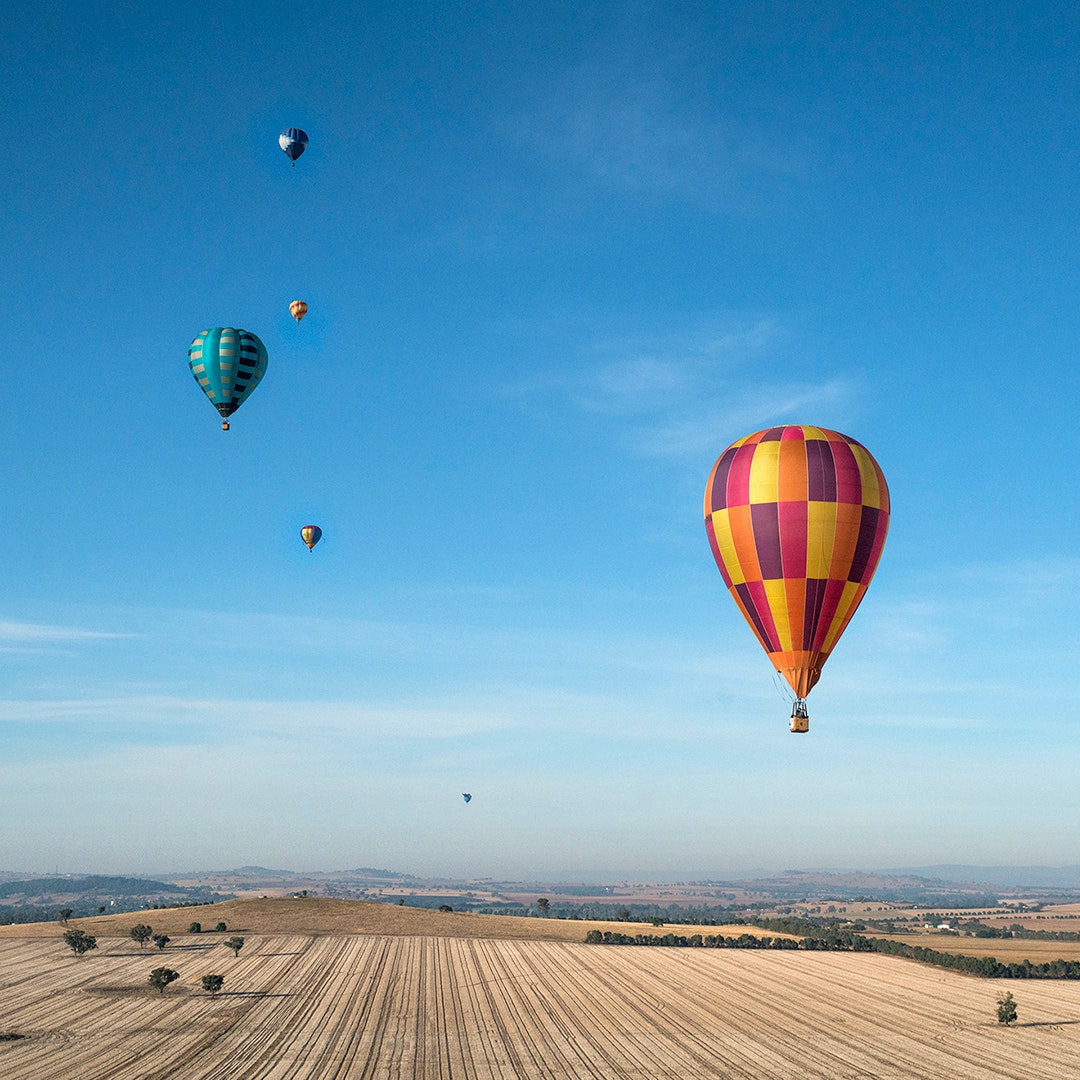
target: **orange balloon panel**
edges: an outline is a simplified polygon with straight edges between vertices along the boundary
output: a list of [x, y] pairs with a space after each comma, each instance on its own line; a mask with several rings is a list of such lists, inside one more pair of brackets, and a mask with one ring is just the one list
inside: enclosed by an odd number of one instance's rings
[[704, 503], [705, 525], [715, 559], [731, 595], [777, 669], [801, 700], [820, 678], [821, 669], [861, 601], [878, 564], [888, 530], [890, 503], [885, 477], [869, 451], [858, 442], [832, 430], [809, 426], [790, 425], [758, 431], [732, 444], [716, 462], [706, 486]]

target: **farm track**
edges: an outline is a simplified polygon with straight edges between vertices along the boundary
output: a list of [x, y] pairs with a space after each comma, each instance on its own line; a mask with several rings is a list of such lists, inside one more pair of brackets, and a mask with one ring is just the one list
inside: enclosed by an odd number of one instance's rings
[[[215, 942], [142, 952], [122, 939], [101, 940], [99, 950], [78, 961], [56, 939], [0, 939], [0, 1029], [28, 1037], [0, 1044], [0, 1076], [5, 1080], [485, 1080], [629, 1080], [633, 1078], [756, 1080], [925, 1080], [1051, 1080], [1080, 1075], [1080, 983], [977, 979], [891, 957], [863, 954], [586, 946], [563, 942], [417, 936], [259, 934], [250, 936], [238, 958]], [[1007, 1030], [994, 1022], [996, 997], [1009, 988], [1020, 1002], [1019, 1024]], [[159, 996], [146, 983], [151, 967], [176, 967], [182, 977]], [[225, 974], [225, 990], [213, 1000], [199, 988], [203, 974]]]

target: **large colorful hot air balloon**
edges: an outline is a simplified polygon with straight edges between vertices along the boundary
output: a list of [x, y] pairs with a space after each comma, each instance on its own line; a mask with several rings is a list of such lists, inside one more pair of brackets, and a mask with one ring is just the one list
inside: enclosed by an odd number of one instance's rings
[[302, 129], [294, 128], [288, 128], [281, 132], [279, 139], [279, 145], [289, 158], [294, 168], [297, 159], [302, 155], [309, 141], [308, 136]]
[[322, 532], [321, 528], [315, 525], [306, 525], [301, 528], [301, 535], [302, 539], [309, 549], [309, 551], [313, 551], [314, 547], [320, 540], [322, 536]]
[[308, 310], [308, 304], [302, 300], [295, 300], [290, 303], [289, 307], [290, 313], [298, 323], [304, 318]]
[[808, 731], [807, 695], [818, 680], [825, 663], [866, 592], [881, 555], [888, 528], [890, 508], [889, 494], [883, 472], [867, 449], [853, 439], [831, 430], [810, 426], [788, 425], [759, 431], [733, 443], [715, 463], [705, 490], [704, 510], [707, 533], [717, 565], [732, 596], [780, 675], [786, 679], [796, 696], [790, 730]]
[[188, 350], [189, 367], [196, 380], [223, 418], [222, 429], [229, 430], [228, 417], [237, 410], [258, 384], [266, 370], [268, 359], [265, 347], [257, 336], [245, 330], [228, 327], [216, 327], [204, 331], [195, 338]]

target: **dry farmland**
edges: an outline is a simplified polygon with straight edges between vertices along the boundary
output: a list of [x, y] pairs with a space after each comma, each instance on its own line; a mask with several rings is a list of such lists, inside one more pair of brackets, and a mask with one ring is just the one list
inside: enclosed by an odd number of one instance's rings
[[[0, 1076], [7, 1080], [100, 1080], [120, 1078], [215, 1080], [382, 1078], [661, 1078], [994, 1078], [1018, 1080], [1080, 1076], [1080, 982], [981, 980], [890, 957], [868, 954], [588, 946], [570, 941], [380, 932], [250, 932], [238, 958], [221, 945], [221, 935], [185, 935], [160, 952], [118, 937], [99, 937], [99, 949], [78, 960], [64, 948], [56, 926], [37, 929], [40, 936], [0, 935], [0, 1030], [26, 1037], [0, 1043]], [[1009, 988], [1019, 1002], [1019, 1024], [1007, 1029], [995, 1023], [995, 998]], [[147, 985], [149, 970], [165, 962], [182, 976], [160, 996]], [[213, 1000], [200, 989], [203, 974], [223, 973], [225, 989]], [[445, 932], [437, 914], [416, 914]]]

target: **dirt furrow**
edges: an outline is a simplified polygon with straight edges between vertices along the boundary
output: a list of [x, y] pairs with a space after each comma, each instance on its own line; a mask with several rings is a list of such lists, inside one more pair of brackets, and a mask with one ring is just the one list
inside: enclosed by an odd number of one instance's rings
[[[789, 990], [760, 979], [760, 955], [756, 952], [703, 956], [684, 954], [680, 985], [669, 986], [669, 1012], [679, 999], [692, 994], [694, 1006], [705, 1013], [697, 1022], [705, 1024], [720, 1044], [735, 1043], [739, 1048], [738, 1061], [732, 1064], [733, 1074], [740, 1077], [783, 1077], [791, 1075], [832, 1078], [863, 1073], [871, 1063], [859, 1060], [835, 1033], [842, 1030], [843, 1017], [834, 1016], [829, 1038], [811, 1044], [805, 1017]], [[707, 1004], [695, 987], [699, 980], [710, 992]]]
[[[702, 1042], [709, 1029], [688, 1022], [675, 1006], [671, 994], [671, 962], [677, 958], [661, 949], [641, 948], [642, 956], [630, 956], [640, 950], [635, 946], [625, 957], [613, 958], [615, 966], [587, 952], [577, 953], [577, 963], [587, 972], [592, 985], [589, 991], [592, 997], [606, 1006], [606, 1015], [599, 1029], [617, 1032], [619, 1037], [611, 1041], [624, 1053], [629, 1046], [637, 1046], [646, 1066], [640, 1075], [667, 1077], [730, 1075], [719, 1068], [736, 1064]], [[654, 963], [659, 964], [663, 974], [651, 970]], [[580, 946], [584, 950], [596, 947]]]
[[452, 940], [439, 941], [440, 953], [443, 959], [439, 966], [440, 999], [445, 1009], [442, 1026], [446, 1038], [449, 1067], [445, 1076], [461, 1080], [489, 1080], [494, 1060], [482, 1055], [484, 1048], [479, 1038], [471, 1039], [471, 1031], [480, 1026], [472, 1006], [472, 996], [466, 989], [470, 985], [461, 964], [462, 956], [459, 942]]
[[348, 948], [348, 939], [310, 938], [275, 939], [265, 951], [274, 962], [269, 969], [260, 968], [258, 952], [247, 955], [244, 969], [234, 969], [231, 983], [233, 995], [250, 996], [253, 1004], [237, 1026], [237, 1035], [226, 1054], [223, 1047], [209, 1047], [199, 1075], [201, 1080], [251, 1080], [288, 1075], [297, 1048], [303, 1049], [305, 1045], [301, 1037], [305, 1025], [332, 1006], [332, 985], [338, 974], [337, 961]]
[[[250, 935], [238, 959], [214, 942], [141, 953], [119, 939], [102, 940], [100, 950], [79, 961], [64, 955], [57, 939], [0, 940], [0, 1027], [30, 1037], [0, 1044], [0, 1076], [5, 1080], [321, 1080], [512, 1080], [629, 1080], [633, 1078], [756, 1080], [910, 1080], [941, 1076], [954, 1080], [1057, 1080], [1080, 1073], [1080, 984], [1052, 981], [984, 980], [878, 955], [726, 950], [596, 947], [573, 943], [419, 937]], [[996, 996], [1011, 989], [1020, 1005], [1020, 1022], [1007, 1030], [994, 1020]], [[159, 996], [145, 985], [150, 968], [162, 963], [180, 970], [182, 979]], [[225, 973], [226, 990], [213, 1001], [197, 987], [202, 974]]]
[[402, 1008], [400, 991], [402, 982], [403, 950], [402, 943], [407, 939], [395, 939], [390, 944], [386, 961], [381, 970], [379, 978], [373, 989], [371, 1018], [365, 1028], [364, 1037], [365, 1051], [359, 1060], [359, 1069], [356, 1074], [360, 1080], [372, 1080], [381, 1074], [387, 1076], [394, 1075], [390, 1064], [393, 1060], [393, 1032]]
[[562, 964], [563, 951], [522, 949], [518, 951], [532, 978], [537, 996], [553, 1024], [573, 1047], [579, 1064], [574, 1076], [601, 1078], [616, 1076], [647, 1075], [648, 1062], [632, 1045], [620, 1044], [618, 1056], [613, 1052], [614, 1040], [604, 1037], [605, 1023], [626, 1023], [627, 1017], [616, 1012], [604, 1016], [598, 1008], [595, 983], [579, 966]]
[[533, 973], [519, 961], [522, 948], [528, 949], [528, 943], [509, 943], [505, 949], [492, 942], [479, 942], [486, 969], [490, 974], [491, 985], [512, 1030], [519, 1031], [519, 1040], [531, 1060], [536, 1063], [533, 1075], [559, 1077], [578, 1075], [579, 1060], [572, 1043], [557, 1026], [553, 1032], [550, 1016], [536, 992]]
[[[788, 1075], [797, 1068], [805, 1076], [828, 1077], [868, 1074], [898, 1076], [906, 1075], [889, 1050], [881, 1048], [880, 1039], [873, 1042], [849, 1037], [850, 1016], [835, 1009], [831, 1000], [820, 992], [802, 994], [799, 980], [799, 972], [804, 961], [813, 966], [816, 959], [803, 957], [784, 958], [773, 955], [744, 953], [738, 956], [702, 958], [707, 968], [728, 967], [736, 976], [728, 1001], [737, 1002], [724, 1026], [741, 1033], [744, 1047], [762, 1047], [762, 1033], [767, 1032], [769, 1056], [782, 1058], [773, 1075]], [[787, 979], [776, 980], [778, 960], [786, 968]], [[765, 1023], [759, 1026], [746, 1024], [744, 1017], [760, 1017]], [[690, 970], [696, 969], [699, 958], [687, 956]]]
[[322, 1011], [313, 1011], [293, 1039], [289, 1068], [268, 1075], [285, 1078], [318, 1077], [322, 1080], [334, 1080], [351, 1075], [358, 1056], [363, 1054], [364, 1029], [373, 1001], [378, 995], [381, 978], [389, 953], [386, 941], [352, 939], [346, 952], [336, 957], [334, 961], [338, 968], [334, 981], [323, 991], [330, 994], [332, 1008]]
[[509, 1075], [527, 1080], [532, 1076], [527, 1070], [527, 1064], [518, 1051], [516, 1042], [506, 1024], [490, 981], [490, 974], [485, 967], [475, 941], [466, 941], [461, 944], [467, 967], [466, 976], [470, 981], [469, 985], [475, 992], [477, 999], [483, 1003], [483, 1011], [494, 1033], [493, 1041], [500, 1057], [504, 1054], [511, 1071]]
[[597, 1056], [610, 1069], [615, 1063], [605, 1049], [594, 1042], [587, 1026], [579, 1022], [583, 1003], [574, 1008], [568, 1003], [574, 989], [568, 980], [562, 980], [552, 974], [559, 966], [545, 961], [555, 959], [547, 950], [539, 954], [525, 944], [506, 951], [506, 962], [515, 972], [519, 985], [527, 987], [538, 1014], [538, 1026], [549, 1031], [553, 1028], [565, 1050], [568, 1069], [571, 1061], [574, 1065], [574, 1075], [595, 1080], [602, 1080], [606, 1073], [594, 1063]]
[[298, 1053], [294, 1068], [280, 1076], [297, 1079], [309, 1077], [330, 1079], [364, 1074], [377, 1051], [373, 1047], [373, 1032], [377, 1026], [375, 1018], [383, 1011], [388, 978], [392, 979], [397, 963], [396, 950], [391, 942], [384, 939], [373, 939], [353, 947], [359, 951], [341, 983], [335, 986], [333, 998], [334, 1011], [324, 1016], [314, 1017], [309, 1025], [308, 1051]]

